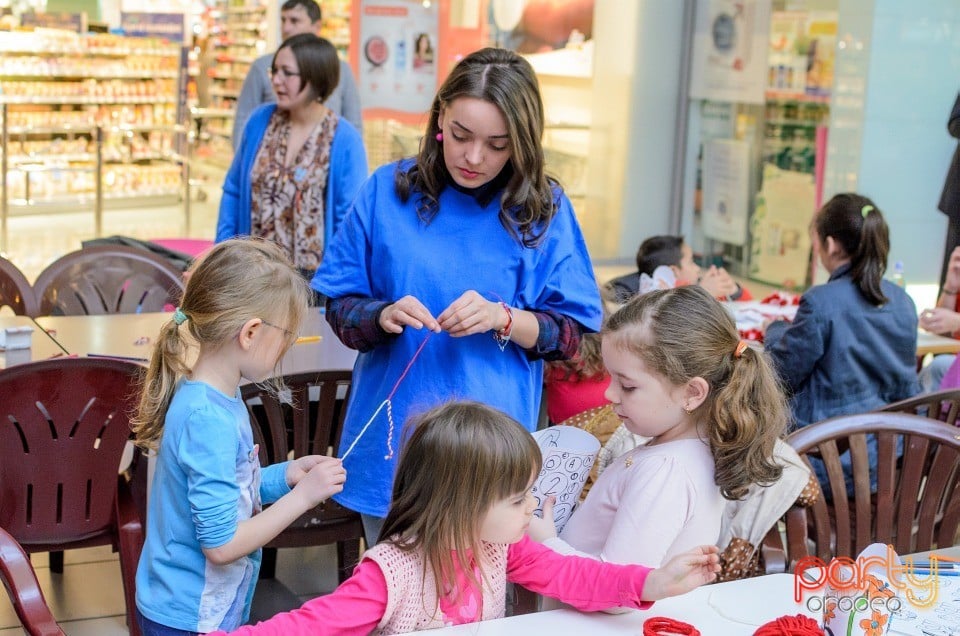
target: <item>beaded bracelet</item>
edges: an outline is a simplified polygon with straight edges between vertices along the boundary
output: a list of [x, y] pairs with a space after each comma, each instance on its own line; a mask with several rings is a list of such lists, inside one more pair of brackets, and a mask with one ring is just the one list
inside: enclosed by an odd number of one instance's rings
[[494, 338], [501, 352], [504, 351], [511, 338], [513, 318], [512, 314], [512, 310], [506, 303], [501, 301], [499, 304], [501, 305], [507, 314], [507, 324], [501, 329], [493, 332]]

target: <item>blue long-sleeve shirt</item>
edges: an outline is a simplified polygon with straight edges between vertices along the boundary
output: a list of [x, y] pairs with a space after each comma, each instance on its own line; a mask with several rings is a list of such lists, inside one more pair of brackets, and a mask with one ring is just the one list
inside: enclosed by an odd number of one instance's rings
[[216, 565], [207, 561], [202, 549], [223, 546], [234, 537], [238, 524], [260, 511], [262, 503], [271, 503], [291, 490], [285, 480], [286, 462], [261, 469], [246, 407], [239, 395], [229, 396], [204, 383], [185, 380], [180, 383], [167, 412], [156, 465], [148, 511], [145, 542], [136, 574], [136, 604], [142, 614], [157, 623], [179, 629], [204, 633], [218, 629], [231, 630], [247, 621], [261, 558], [260, 550], [229, 564]]

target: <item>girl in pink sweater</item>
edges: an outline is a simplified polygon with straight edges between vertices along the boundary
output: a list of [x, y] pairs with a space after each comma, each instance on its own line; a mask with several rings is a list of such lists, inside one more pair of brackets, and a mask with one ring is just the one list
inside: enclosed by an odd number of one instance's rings
[[377, 546], [367, 551], [351, 577], [329, 595], [310, 600], [300, 608], [233, 633], [262, 636], [268, 635], [402, 633], [504, 617], [507, 581], [559, 599], [585, 612], [618, 607], [645, 608], [653, 601], [686, 592], [715, 578], [719, 565], [715, 546], [702, 546], [675, 557], [659, 569], [608, 564], [586, 558], [559, 555], [525, 536], [536, 503], [530, 490], [540, 470], [541, 454], [534, 440], [516, 421], [499, 411], [474, 402], [451, 402], [427, 412], [416, 422], [399, 460], [391, 505]]

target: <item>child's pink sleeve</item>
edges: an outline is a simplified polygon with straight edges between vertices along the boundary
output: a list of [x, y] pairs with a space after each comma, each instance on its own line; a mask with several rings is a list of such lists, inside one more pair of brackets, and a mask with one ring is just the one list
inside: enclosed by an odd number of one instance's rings
[[[252, 626], [244, 626], [230, 634], [245, 636], [312, 636], [316, 634], [335, 635], [365, 635], [371, 633], [377, 626], [385, 613], [387, 605], [387, 589], [385, 579], [378, 565], [365, 558], [355, 569], [352, 576], [331, 593], [308, 601], [298, 609], [278, 614], [272, 618]], [[225, 632], [215, 632], [210, 636], [223, 636]]]
[[509, 581], [519, 584], [537, 593], [556, 598], [582, 611], [597, 611], [618, 607], [645, 609], [652, 606], [652, 602], [641, 601], [641, 597], [646, 578], [651, 569], [641, 565], [619, 565], [579, 556], [560, 554], [526, 536], [522, 540], [510, 546], [508, 553], [507, 577]]

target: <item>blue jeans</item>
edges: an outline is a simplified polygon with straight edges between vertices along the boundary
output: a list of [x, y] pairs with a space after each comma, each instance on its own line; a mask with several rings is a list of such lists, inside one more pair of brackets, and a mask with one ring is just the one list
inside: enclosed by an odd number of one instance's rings
[[361, 514], [361, 517], [364, 530], [366, 544], [368, 549], [376, 545], [378, 537], [383, 526], [385, 519], [366, 514]]
[[136, 612], [137, 621], [143, 636], [199, 636], [198, 632], [183, 630], [170, 627], [157, 623], [142, 615], [138, 608]]

